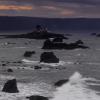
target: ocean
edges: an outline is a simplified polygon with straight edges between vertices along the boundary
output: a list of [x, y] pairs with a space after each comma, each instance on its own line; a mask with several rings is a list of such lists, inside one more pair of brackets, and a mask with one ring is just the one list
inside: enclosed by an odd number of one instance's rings
[[[44, 41], [44, 40], [24, 39], [19, 39], [1, 38], [0, 41], [0, 100], [27, 100], [26, 98], [27, 96], [36, 95], [40, 95], [45, 96], [49, 98], [49, 100], [81, 100], [79, 99], [86, 100], [100, 100], [100, 49], [100, 38], [95, 36], [91, 36], [91, 32], [85, 33], [87, 32], [82, 32], [80, 33], [69, 33], [73, 35], [72, 36], [68, 36], [69, 40], [64, 40], [65, 43], [69, 43], [74, 42], [78, 40], [82, 40], [83, 41], [85, 45], [89, 47], [89, 49], [85, 49], [65, 50], [45, 50], [41, 49], [43, 45]], [[52, 51], [60, 60], [60, 62], [56, 64], [40, 63], [40, 55], [45, 51]], [[17, 80], [18, 88], [20, 92], [18, 93], [6, 93], [2, 92], [2, 87], [3, 89], [4, 83], [8, 80], [12, 79], [14, 78], [18, 79]], [[69, 79], [69, 81], [62, 86], [57, 88], [54, 85], [54, 83], [63, 79]], [[33, 56], [29, 58], [25, 58], [23, 55], [25, 51], [33, 51], [37, 52]], [[37, 65], [42, 67], [42, 69], [38, 70], [34, 70], [34, 66], [38, 66]], [[11, 73], [7, 72], [8, 67], [9, 68], [13, 68], [13, 72]], [[69, 32], [64, 32], [62, 33], [66, 34]]]

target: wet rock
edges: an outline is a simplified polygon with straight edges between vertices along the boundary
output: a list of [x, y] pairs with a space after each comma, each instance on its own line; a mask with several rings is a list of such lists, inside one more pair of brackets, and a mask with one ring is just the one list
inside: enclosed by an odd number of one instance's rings
[[58, 34], [53, 32], [46, 31], [48, 30], [40, 25], [37, 25], [34, 31], [30, 33], [17, 35], [0, 35], [0, 36], [4, 36], [6, 38], [22, 38], [35, 39], [44, 39], [53, 38], [60, 37], [64, 39], [68, 39], [62, 34]]
[[34, 69], [41, 69], [43, 67], [38, 66], [34, 66]]
[[35, 55], [35, 51], [27, 51], [24, 53], [24, 57], [31, 57], [34, 53]]
[[6, 66], [6, 64], [2, 64], [2, 66]]
[[45, 52], [41, 54], [40, 58], [40, 62], [49, 63], [59, 63], [59, 59], [55, 56], [53, 52]]
[[23, 62], [21, 61], [14, 61], [16, 62], [11, 62], [16, 64], [18, 63], [21, 64]]
[[91, 33], [92, 36], [96, 36], [98, 34], [95, 33]]
[[48, 98], [43, 96], [33, 95], [35, 96], [26, 97], [27, 99], [32, 100], [48, 100]]
[[79, 48], [83, 49], [87, 49], [88, 47], [83, 45], [83, 41], [79, 40], [74, 43], [68, 43], [70, 44], [65, 43], [61, 42], [63, 43], [55, 43], [51, 41], [49, 40], [51, 39], [47, 39], [44, 43], [42, 49], [56, 49], [63, 50], [61, 49], [71, 50]]
[[11, 79], [13, 80], [8, 80], [5, 84], [2, 90], [3, 92], [12, 93], [18, 93], [19, 91], [17, 87], [17, 83], [16, 79]]
[[83, 44], [85, 43], [81, 40], [79, 40], [74, 43], [78, 44], [76, 45]]
[[63, 42], [63, 38], [54, 38], [52, 42]]
[[100, 34], [95, 35], [98, 37], [100, 37]]
[[6, 71], [8, 72], [12, 72], [14, 71], [10, 68]]
[[60, 87], [61, 86], [69, 81], [68, 79], [64, 80], [61, 80], [57, 82], [54, 84], [56, 87]]
[[51, 41], [52, 40], [48, 39], [44, 42], [42, 49], [49, 49], [53, 46]]

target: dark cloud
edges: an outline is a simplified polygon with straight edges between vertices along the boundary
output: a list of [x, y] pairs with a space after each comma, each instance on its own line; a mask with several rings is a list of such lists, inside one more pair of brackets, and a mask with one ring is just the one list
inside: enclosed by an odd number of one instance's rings
[[21, 2], [25, 2], [30, 3], [28, 2], [32, 3], [36, 3], [40, 4], [41, 3], [53, 2], [57, 2], [61, 3], [59, 2], [67, 3], [71, 3], [84, 4], [92, 5], [96, 5], [100, 4], [100, 0], [0, 0], [1, 1], [10, 1]]

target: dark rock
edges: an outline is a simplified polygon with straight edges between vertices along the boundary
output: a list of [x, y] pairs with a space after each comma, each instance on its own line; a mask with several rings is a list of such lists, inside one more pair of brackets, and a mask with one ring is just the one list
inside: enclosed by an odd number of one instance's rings
[[11, 62], [16, 64], [18, 63], [21, 64], [23, 62], [21, 61], [14, 61], [16, 62]]
[[79, 40], [74, 43], [78, 44], [83, 44], [85, 43], [81, 40]]
[[2, 66], [6, 66], [6, 64], [2, 64]]
[[95, 35], [98, 37], [100, 37], [100, 34]]
[[41, 69], [41, 67], [39, 66], [34, 66], [34, 69]]
[[14, 71], [10, 68], [6, 71], [11, 72], [12, 72]]
[[27, 51], [24, 53], [24, 57], [31, 57], [34, 53], [35, 55], [35, 51]]
[[63, 42], [63, 38], [54, 38], [52, 42]]
[[16, 62], [21, 64], [22, 62], [23, 61], [18, 61]]
[[60, 38], [59, 37], [64, 39], [68, 39], [62, 34], [58, 34], [50, 32], [48, 32], [46, 28], [42, 28], [42, 26], [41, 25], [37, 25], [35, 31], [34, 31], [30, 33], [17, 35], [0, 35], [0, 36], [4, 36], [6, 38], [22, 38], [35, 39], [43, 39], [54, 38], [58, 38], [56, 37]]
[[2, 90], [3, 92], [12, 93], [18, 93], [20, 91], [18, 91], [16, 79], [12, 79], [14, 80], [8, 80], [5, 84]]
[[58, 87], [59, 87], [68, 82], [70, 80], [66, 79], [68, 80], [61, 80], [55, 83], [54, 85]]
[[41, 54], [40, 58], [40, 62], [51, 63], [59, 63], [59, 59], [55, 56], [53, 52], [45, 52]]
[[33, 95], [35, 96], [26, 97], [27, 99], [32, 100], [48, 100], [48, 98], [43, 96]]
[[52, 43], [50, 39], [47, 39], [44, 43], [43, 47], [41, 48], [44, 49], [50, 49], [52, 47]]
[[79, 40], [74, 43], [68, 43], [70, 44], [64, 43], [55, 43], [51, 41], [49, 40], [51, 39], [47, 39], [44, 43], [42, 49], [57, 49], [61, 50], [62, 49], [71, 50], [79, 48], [84, 49], [89, 48], [86, 46], [84, 46], [82, 41], [80, 40]]
[[92, 36], [96, 36], [98, 34], [95, 33], [91, 33]]

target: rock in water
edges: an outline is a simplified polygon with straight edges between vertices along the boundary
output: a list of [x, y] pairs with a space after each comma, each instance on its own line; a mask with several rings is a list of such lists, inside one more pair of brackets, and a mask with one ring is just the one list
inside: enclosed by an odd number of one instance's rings
[[50, 49], [52, 47], [52, 43], [50, 39], [47, 39], [47, 41], [46, 39], [42, 48], [43, 49]]
[[24, 53], [24, 57], [31, 57], [34, 53], [35, 55], [35, 51], [27, 51]]
[[40, 58], [40, 62], [49, 63], [59, 63], [59, 59], [55, 56], [53, 52], [45, 52], [41, 54]]
[[61, 80], [55, 83], [54, 85], [58, 87], [62, 86], [64, 84], [70, 80], [67, 79], [65, 80]]
[[31, 100], [48, 100], [48, 98], [46, 97], [36, 95], [36, 96], [25, 97], [28, 99]]
[[11, 93], [18, 93], [20, 91], [18, 91], [16, 79], [11, 79], [13, 80], [8, 80], [5, 84], [2, 91], [4, 92]]
[[12, 72], [14, 71], [10, 68], [6, 71], [11, 72]]
[[100, 37], [100, 34], [97, 34], [96, 37]]
[[63, 38], [54, 38], [52, 42], [63, 42]]
[[38, 66], [34, 66], [34, 69], [42, 69], [42, 67]]
[[81, 40], [79, 40], [74, 43], [78, 44], [76, 45], [83, 44], [85, 43]]
[[84, 44], [82, 40], [79, 40], [73, 43], [69, 43], [69, 44], [61, 42], [53, 42], [49, 40], [51, 39], [48, 39], [45, 41], [44, 42], [42, 49], [57, 49], [62, 50], [63, 49], [70, 50], [79, 49], [77, 48], [85, 49], [89, 48], [89, 47], [82, 45]]
[[95, 33], [91, 33], [92, 36], [96, 36], [98, 34]]

